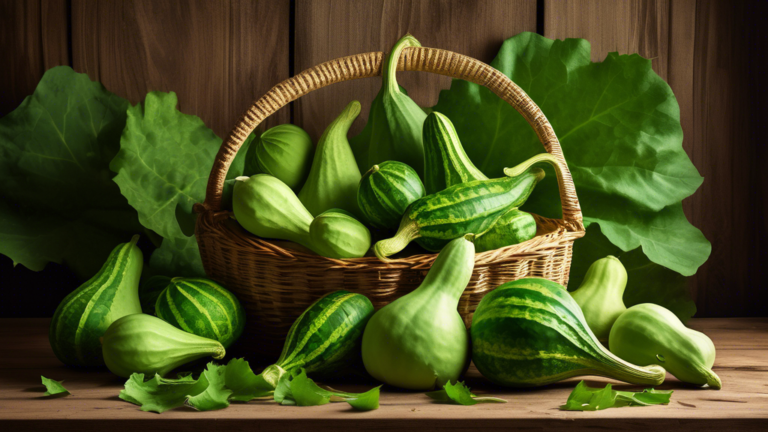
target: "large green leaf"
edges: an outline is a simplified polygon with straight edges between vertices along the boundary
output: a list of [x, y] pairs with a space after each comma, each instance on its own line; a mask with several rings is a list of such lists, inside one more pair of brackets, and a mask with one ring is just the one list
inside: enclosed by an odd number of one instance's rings
[[141, 230], [136, 215], [111, 179], [109, 163], [119, 149], [119, 141], [126, 119], [127, 101], [107, 91], [100, 83], [91, 81], [87, 75], [75, 73], [70, 67], [61, 66], [50, 69], [44, 75], [32, 95], [26, 98], [18, 108], [0, 120], [0, 253], [8, 256], [15, 262], [38, 272], [49, 262], [64, 263], [84, 277], [89, 277], [98, 270], [113, 247]]
[[164, 239], [160, 247], [153, 252], [150, 259], [149, 272], [153, 275], [162, 275], [170, 277], [206, 277], [202, 262], [197, 242], [195, 237], [183, 237]]
[[[636, 55], [618, 55], [612, 52], [602, 63], [590, 63], [590, 44], [582, 39], [551, 40], [532, 33], [524, 33], [505, 41], [497, 57], [491, 64], [514, 81], [539, 105], [558, 135], [581, 202], [586, 224], [599, 223], [612, 243], [627, 251], [640, 247], [652, 261], [685, 275], [692, 275], [709, 255], [710, 245], [701, 232], [689, 224], [679, 207], [681, 200], [694, 192], [703, 180], [682, 148], [682, 131], [679, 119], [679, 108], [670, 87], [651, 70], [651, 61]], [[443, 91], [434, 110], [444, 113], [452, 120], [470, 158], [489, 177], [500, 177], [504, 167], [513, 166], [542, 151], [542, 147], [531, 127], [512, 107], [484, 87], [461, 80], [454, 80], [450, 90]], [[559, 217], [561, 212], [555, 175], [547, 175], [524, 208], [546, 216]]]

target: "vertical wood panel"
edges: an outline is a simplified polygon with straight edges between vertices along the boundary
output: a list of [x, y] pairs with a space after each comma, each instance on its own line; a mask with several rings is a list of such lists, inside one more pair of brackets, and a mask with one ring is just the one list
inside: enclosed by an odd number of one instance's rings
[[[451, 50], [490, 62], [505, 39], [523, 31], [536, 31], [536, 2], [532, 0], [439, 1], [435, 0], [369, 0], [296, 0], [296, 34], [295, 57], [296, 72], [334, 58], [370, 51], [388, 51], [399, 38], [410, 31], [423, 45]], [[361, 100], [363, 112], [352, 128], [350, 137], [362, 130], [372, 100], [381, 86], [381, 78], [341, 83], [314, 92], [301, 98], [295, 105], [295, 123], [304, 127], [315, 140], [348, 102], [354, 99]], [[406, 72], [398, 74], [398, 81], [420, 106], [431, 106], [437, 102], [439, 90], [450, 87], [450, 78], [424, 73]]]
[[16, 108], [24, 98], [32, 93], [43, 74], [50, 67], [68, 64], [66, 0], [0, 0], [0, 58], [3, 62], [0, 73], [0, 118]]
[[[107, 88], [135, 104], [142, 101], [148, 91], [174, 91], [178, 94], [180, 110], [197, 115], [222, 138], [228, 133], [241, 113], [257, 98], [278, 82], [288, 77], [289, 49], [289, 0], [230, 1], [187, 0], [183, 1], [143, 0], [108, 2], [93, 0], [72, 0], [72, 35], [74, 68], [102, 82]], [[285, 108], [265, 122], [270, 125], [289, 121], [289, 110]]]

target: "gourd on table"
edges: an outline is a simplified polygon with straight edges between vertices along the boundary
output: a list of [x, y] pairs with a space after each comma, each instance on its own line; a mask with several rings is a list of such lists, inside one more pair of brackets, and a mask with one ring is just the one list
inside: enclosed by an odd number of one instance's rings
[[589, 328], [578, 305], [562, 286], [549, 280], [536, 278], [526, 278], [501, 285], [484, 296], [474, 314], [471, 328], [472, 346], [472, 359], [481, 374], [496, 384], [514, 387], [527, 387], [542, 386], [576, 376], [591, 375], [603, 376], [639, 385], [660, 385], [665, 379], [665, 370], [659, 365], [638, 366], [621, 359], [602, 346]]
[[385, 161], [372, 167], [363, 175], [358, 188], [357, 195], [358, 206], [369, 223], [375, 228], [396, 230], [404, 213], [409, 205], [425, 195], [425, 189], [416, 171], [404, 163], [395, 161]]
[[604, 344], [608, 342], [610, 331], [615, 321], [626, 309], [622, 299], [627, 282], [627, 274], [626, 270], [618, 258], [612, 256], [608, 256], [594, 262], [589, 268], [579, 288], [572, 292], [571, 295], [580, 307], [587, 323], [594, 334]]
[[141, 305], [138, 292], [140, 277], [143, 265], [142, 251], [136, 246], [140, 236], [136, 235], [127, 243], [121, 244], [114, 248], [97, 274], [64, 298], [55, 311], [49, 331], [49, 340], [54, 353], [63, 363], [73, 366], [99, 366], [104, 364], [100, 339], [112, 322], [126, 315], [141, 313]]
[[712, 369], [716, 354], [715, 346], [711, 339], [702, 333], [686, 327], [674, 313], [661, 306], [649, 303], [645, 303], [630, 307], [617, 318], [610, 332], [609, 345], [612, 352], [623, 359], [641, 365], [653, 363], [660, 364], [681, 381], [698, 385], [706, 384], [712, 389], [722, 389], [721, 379]]
[[469, 339], [465, 325], [457, 309], [460, 298], [470, 280], [474, 266], [474, 247], [470, 234], [451, 241], [440, 253], [421, 284], [417, 289], [387, 305], [374, 314], [365, 329], [362, 345], [363, 362], [368, 373], [379, 381], [398, 387], [417, 390], [429, 390], [457, 380], [469, 364]]

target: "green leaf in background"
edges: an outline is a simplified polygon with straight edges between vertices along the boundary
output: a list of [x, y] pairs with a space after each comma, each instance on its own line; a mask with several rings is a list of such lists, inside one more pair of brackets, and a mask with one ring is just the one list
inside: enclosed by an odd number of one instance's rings
[[491, 397], [480, 397], [470, 392], [470, 389], [462, 382], [458, 382], [454, 385], [449, 382], [445, 384], [443, 389], [426, 393], [426, 395], [434, 400], [441, 402], [458, 404], [468, 406], [475, 405], [479, 403], [507, 403], [507, 400]]
[[570, 271], [569, 290], [576, 290], [580, 285], [590, 265], [599, 259], [612, 255], [620, 259], [628, 274], [628, 280], [623, 299], [627, 307], [642, 303], [656, 303], [672, 311], [684, 322], [691, 318], [696, 312], [695, 302], [688, 295], [686, 278], [680, 274], [652, 262], [638, 249], [626, 252], [614, 245], [602, 234], [599, 226], [595, 224], [589, 227], [585, 237], [576, 241], [574, 245], [572, 265]]
[[229, 406], [229, 398], [234, 392], [225, 386], [225, 372], [228, 366], [220, 366], [210, 362], [203, 374], [208, 382], [208, 385], [205, 390], [197, 394], [192, 394], [188, 395], [185, 404], [199, 411], [206, 411], [223, 409]]
[[139, 296], [143, 313], [155, 316], [155, 306], [158, 298], [162, 292], [170, 283], [171, 278], [166, 276], [156, 275], [143, 280], [139, 288]]
[[[698, 229], [689, 224], [679, 207], [681, 200], [694, 193], [703, 180], [683, 149], [678, 105], [670, 88], [651, 68], [651, 61], [636, 55], [618, 55], [612, 52], [602, 63], [590, 63], [590, 44], [583, 39], [551, 40], [532, 33], [523, 33], [505, 41], [492, 65], [513, 80], [539, 105], [557, 133], [576, 186], [586, 224], [599, 223], [609, 241], [626, 251], [641, 247], [650, 260], [685, 275], [692, 275], [709, 255], [711, 246]], [[434, 110], [444, 113], [452, 120], [470, 158], [488, 177], [500, 177], [504, 167], [513, 166], [544, 150], [534, 132], [521, 115], [504, 101], [482, 86], [461, 80], [453, 80], [450, 90], [443, 90]], [[548, 174], [525, 205], [526, 210], [550, 217], [561, 217], [556, 177]]]
[[18, 108], [0, 120], [0, 213], [0, 253], [34, 271], [41, 271], [48, 262], [64, 263], [82, 277], [89, 277], [97, 271], [116, 244], [127, 241], [133, 234], [141, 231], [136, 215], [111, 179], [109, 163], [119, 149], [120, 136], [125, 125], [128, 102], [107, 91], [101, 84], [90, 80], [87, 75], [76, 73], [69, 67], [59, 66], [46, 71], [32, 95], [26, 98]]
[[206, 277], [201, 258], [197, 242], [195, 236], [189, 237], [181, 236], [183, 237], [164, 239], [160, 247], [153, 252], [150, 259], [149, 272], [155, 275], [165, 275], [171, 277]]
[[204, 373], [198, 380], [193, 379], [191, 375], [178, 379], [166, 379], [157, 374], [151, 379], [145, 382], [143, 374], [133, 373], [125, 384], [125, 388], [119, 394], [120, 399], [139, 405], [141, 410], [161, 413], [171, 409], [183, 406], [190, 395], [197, 395], [205, 391], [208, 386], [208, 381]]
[[70, 392], [62, 385], [63, 381], [57, 381], [41, 376], [42, 384], [46, 387], [46, 391], [43, 396], [58, 396], [62, 397], [65, 396], [70, 395]]
[[641, 406], [668, 404], [670, 400], [673, 391], [663, 391], [651, 389], [646, 389], [642, 392], [631, 392], [617, 391], [613, 390], [611, 384], [607, 384], [605, 388], [601, 389], [588, 387], [582, 380], [574, 389], [568, 398], [566, 404], [560, 407], [561, 410], [592, 411], [601, 410], [614, 407]]

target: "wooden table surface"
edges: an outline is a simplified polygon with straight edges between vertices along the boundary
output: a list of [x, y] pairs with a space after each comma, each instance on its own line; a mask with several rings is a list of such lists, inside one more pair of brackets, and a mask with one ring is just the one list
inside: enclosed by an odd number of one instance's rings
[[[578, 379], [534, 390], [513, 390], [494, 387], [484, 380], [473, 367], [468, 373], [467, 384], [476, 392], [509, 399], [508, 404], [482, 404], [470, 407], [434, 403], [423, 394], [383, 389], [378, 411], [355, 412], [345, 402], [313, 407], [289, 407], [267, 402], [235, 403], [223, 411], [197, 412], [188, 408], [181, 408], [161, 414], [142, 412], [135, 405], [119, 400], [118, 395], [125, 381], [103, 370], [84, 371], [65, 367], [53, 355], [48, 342], [48, 319], [0, 319], [0, 431], [36, 430], [47, 427], [58, 432], [65, 430], [112, 432], [142, 428], [179, 431], [224, 429], [228, 431], [278, 429], [282, 431], [363, 428], [382, 430], [418, 429], [422, 431], [438, 429], [540, 429], [565, 426], [570, 431], [596, 428], [614, 430], [658, 430], [662, 428], [680, 430], [768, 430], [768, 319], [693, 319], [689, 325], [710, 335], [718, 349], [715, 369], [725, 385], [720, 392], [683, 385], [670, 376], [661, 389], [675, 389], [670, 405], [664, 406], [622, 408], [593, 412], [565, 412], [557, 409], [566, 399]], [[40, 375], [62, 381], [73, 395], [62, 398], [44, 398]], [[614, 382], [617, 389], [639, 389], [603, 378], [589, 378], [589, 384], [596, 385]], [[371, 384], [334, 384], [341, 390], [362, 391]]]

